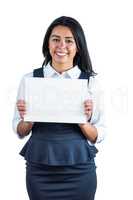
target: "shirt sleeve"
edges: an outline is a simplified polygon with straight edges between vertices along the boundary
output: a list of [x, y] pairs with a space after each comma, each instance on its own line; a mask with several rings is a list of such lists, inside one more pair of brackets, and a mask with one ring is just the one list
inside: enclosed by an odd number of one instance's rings
[[91, 100], [92, 98], [93, 104], [93, 111], [90, 122], [94, 127], [96, 127], [98, 133], [98, 137], [97, 138], [96, 143], [99, 143], [104, 140], [105, 137], [107, 132], [106, 122], [105, 111], [105, 101], [104, 103], [105, 97], [104, 90], [103, 90], [100, 82], [96, 77], [92, 77], [90, 78], [89, 87], [89, 93]]
[[[33, 77], [33, 73], [29, 73], [25, 75], [24, 75], [20, 82], [17, 95], [16, 102], [19, 100], [24, 100], [25, 98], [24, 99], [25, 95], [25, 80], [24, 82], [26, 76], [27, 77]], [[20, 121], [22, 120], [19, 113], [15, 102], [14, 114], [12, 122], [12, 126], [15, 133], [17, 133], [17, 127]]]

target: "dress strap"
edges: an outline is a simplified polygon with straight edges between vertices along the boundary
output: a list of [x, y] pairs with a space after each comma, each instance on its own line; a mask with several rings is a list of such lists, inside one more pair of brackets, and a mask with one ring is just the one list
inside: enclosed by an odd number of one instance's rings
[[33, 73], [33, 77], [44, 77], [43, 71], [43, 67], [35, 69], [34, 69]]

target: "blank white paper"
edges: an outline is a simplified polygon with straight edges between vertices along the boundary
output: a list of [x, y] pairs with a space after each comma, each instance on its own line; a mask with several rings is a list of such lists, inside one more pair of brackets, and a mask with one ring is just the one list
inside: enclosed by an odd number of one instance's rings
[[68, 123], [85, 123], [86, 121], [86, 117], [84, 113], [84, 100], [86, 99], [87, 95], [87, 89], [88, 91], [87, 84], [87, 80], [79, 79], [64, 79], [42, 78], [36, 78], [30, 77], [32, 78], [25, 78], [25, 91], [26, 111], [26, 115], [24, 116], [24, 120], [26, 121], [39, 122], [47, 122]]

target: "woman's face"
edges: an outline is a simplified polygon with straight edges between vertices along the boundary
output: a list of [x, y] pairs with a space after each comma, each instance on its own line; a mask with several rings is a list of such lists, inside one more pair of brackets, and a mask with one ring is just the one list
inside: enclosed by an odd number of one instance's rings
[[73, 60], [76, 54], [77, 50], [77, 48], [75, 40], [73, 35], [70, 29], [67, 27], [59, 25], [60, 26], [56, 26], [52, 31], [49, 40], [49, 51], [52, 58], [52, 65], [58, 67], [62, 66], [63, 67], [72, 67], [73, 65]]

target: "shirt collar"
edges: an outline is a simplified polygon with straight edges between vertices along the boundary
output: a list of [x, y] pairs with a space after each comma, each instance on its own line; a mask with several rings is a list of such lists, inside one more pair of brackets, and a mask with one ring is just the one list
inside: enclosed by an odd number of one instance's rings
[[77, 65], [70, 69], [66, 71], [61, 74], [58, 73], [50, 64], [49, 62], [44, 68], [44, 76], [47, 77], [56, 77], [54, 76], [58, 77], [63, 76], [65, 79], [65, 77], [75, 79], [73, 78], [78, 78], [80, 75], [81, 71]]

